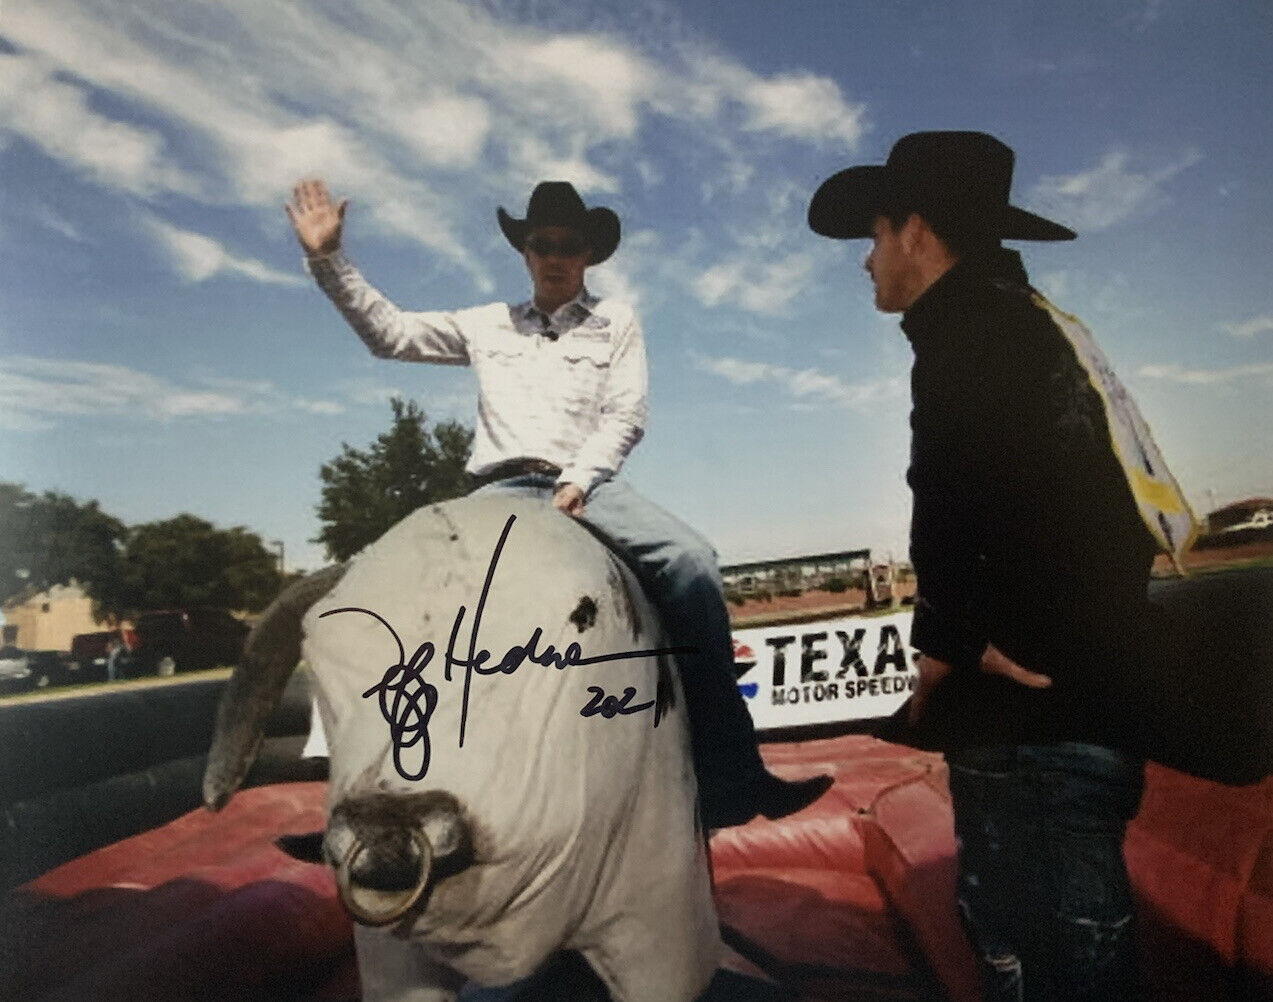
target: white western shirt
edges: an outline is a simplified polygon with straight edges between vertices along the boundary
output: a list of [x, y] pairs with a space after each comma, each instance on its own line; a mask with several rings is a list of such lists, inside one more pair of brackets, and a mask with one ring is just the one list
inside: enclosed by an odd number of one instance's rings
[[505, 460], [528, 457], [543, 459], [563, 469], [557, 483], [574, 483], [586, 492], [615, 472], [642, 436], [647, 414], [648, 377], [642, 333], [633, 308], [624, 302], [594, 297], [585, 290], [548, 317], [530, 303], [496, 303], [452, 311], [404, 312], [370, 285], [342, 251], [306, 259], [307, 269], [375, 356], [402, 360], [474, 366], [479, 386], [478, 422], [468, 471], [479, 476]]

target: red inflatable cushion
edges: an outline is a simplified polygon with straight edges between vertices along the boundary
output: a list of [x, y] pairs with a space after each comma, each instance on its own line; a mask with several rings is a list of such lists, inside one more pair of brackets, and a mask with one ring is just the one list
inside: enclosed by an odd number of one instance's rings
[[839, 873], [822, 870], [774, 869], [750, 871], [718, 882], [715, 896], [722, 925], [742, 933], [750, 944], [764, 953], [767, 968], [775, 975], [795, 967], [810, 966], [838, 972], [868, 971], [898, 977], [911, 976], [915, 959], [901, 949], [906, 931], [886, 902], [876, 881], [864, 874]]
[[[1124, 852], [1137, 901], [1142, 966], [1147, 981], [1163, 1002], [1224, 996], [1235, 978], [1269, 986], [1273, 976], [1273, 777], [1248, 787], [1230, 787], [1199, 779], [1150, 763], [1146, 769], [1146, 790], [1138, 815], [1129, 826]], [[1273, 997], [1269, 992], [1256, 992], [1250, 998]]]
[[[835, 778], [835, 787], [808, 809], [778, 822], [758, 821], [714, 834], [712, 852], [722, 924], [763, 955], [762, 964], [805, 1000], [858, 998], [927, 998], [940, 991], [932, 984], [934, 974], [955, 999], [972, 998], [977, 984], [974, 963], [955, 914], [949, 807], [944, 797], [946, 770], [941, 758], [860, 736], [763, 747], [764, 760], [774, 773], [791, 778], [829, 771]], [[912, 789], [923, 790], [923, 810], [904, 817], [892, 800]], [[901, 872], [912, 857], [926, 867], [922, 875]], [[933, 864], [949, 886], [931, 886]], [[881, 831], [881, 804], [890, 827]], [[932, 853], [910, 851], [931, 845]], [[945, 955], [924, 957], [933, 948]]]
[[294, 861], [271, 844], [277, 834], [313, 831], [324, 823], [325, 784], [309, 783], [256, 788], [239, 793], [219, 815], [198, 810], [171, 823], [76, 859], [23, 886], [4, 900], [5, 948], [14, 952], [2, 965], [15, 997], [143, 1000], [304, 998], [314, 1000], [356, 1000], [358, 991], [350, 922], [338, 904], [329, 869]]

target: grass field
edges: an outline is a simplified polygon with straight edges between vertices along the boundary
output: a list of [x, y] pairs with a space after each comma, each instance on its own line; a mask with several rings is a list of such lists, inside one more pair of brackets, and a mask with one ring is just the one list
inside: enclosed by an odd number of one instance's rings
[[0, 696], [0, 705], [16, 703], [45, 702], [94, 694], [100, 692], [114, 692], [152, 689], [185, 684], [196, 681], [229, 679], [232, 669], [226, 665], [202, 671], [184, 672], [166, 677], [153, 676], [112, 682], [108, 681], [62, 686], [53, 686], [24, 693]]

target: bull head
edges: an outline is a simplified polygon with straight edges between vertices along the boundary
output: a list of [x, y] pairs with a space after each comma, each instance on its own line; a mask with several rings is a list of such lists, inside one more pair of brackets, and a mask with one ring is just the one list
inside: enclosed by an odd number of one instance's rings
[[[294, 857], [312, 862], [328, 861], [334, 868], [341, 901], [354, 920], [373, 926], [390, 924], [423, 903], [427, 891], [438, 879], [462, 869], [471, 859], [471, 840], [457, 800], [448, 793], [432, 791], [409, 795], [374, 792], [345, 797], [333, 809], [326, 833], [282, 837], [278, 845]], [[208, 809], [220, 810], [241, 785], [260, 748], [266, 722], [275, 709], [300, 656], [301, 623], [309, 608], [333, 589], [347, 569], [343, 564], [312, 574], [286, 589], [267, 609], [247, 639], [243, 655], [219, 704], [214, 738], [203, 780], [203, 799]]]

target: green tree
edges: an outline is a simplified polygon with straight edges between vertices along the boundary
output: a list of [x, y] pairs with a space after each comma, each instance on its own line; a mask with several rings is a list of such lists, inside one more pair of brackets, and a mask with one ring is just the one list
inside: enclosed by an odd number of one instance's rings
[[322, 529], [313, 541], [323, 543], [330, 558], [340, 561], [348, 559], [418, 507], [464, 495], [470, 488], [470, 480], [464, 468], [472, 445], [473, 431], [456, 421], [439, 422], [430, 427], [422, 410], [414, 403], [395, 398], [390, 401], [393, 413], [392, 426], [363, 451], [342, 443], [342, 453], [319, 469], [323, 486], [317, 511]]
[[30, 507], [35, 497], [18, 484], [0, 482], [0, 600], [6, 600], [26, 588], [33, 564], [33, 549], [31, 545], [31, 526]]
[[120, 574], [121, 546], [127, 530], [122, 522], [101, 510], [96, 500], [81, 503], [67, 495], [51, 491], [36, 496], [18, 484], [0, 482], [0, 599], [6, 599], [24, 591], [40, 591], [52, 585], [78, 581], [94, 597]]
[[170, 519], [135, 526], [129, 530], [122, 555], [122, 571], [112, 584], [94, 596], [107, 612], [130, 614], [150, 609], [188, 607], [208, 605], [235, 610], [260, 610], [279, 592], [283, 580], [274, 554], [267, 550], [259, 536], [242, 527], [221, 529], [198, 517], [182, 513]]

